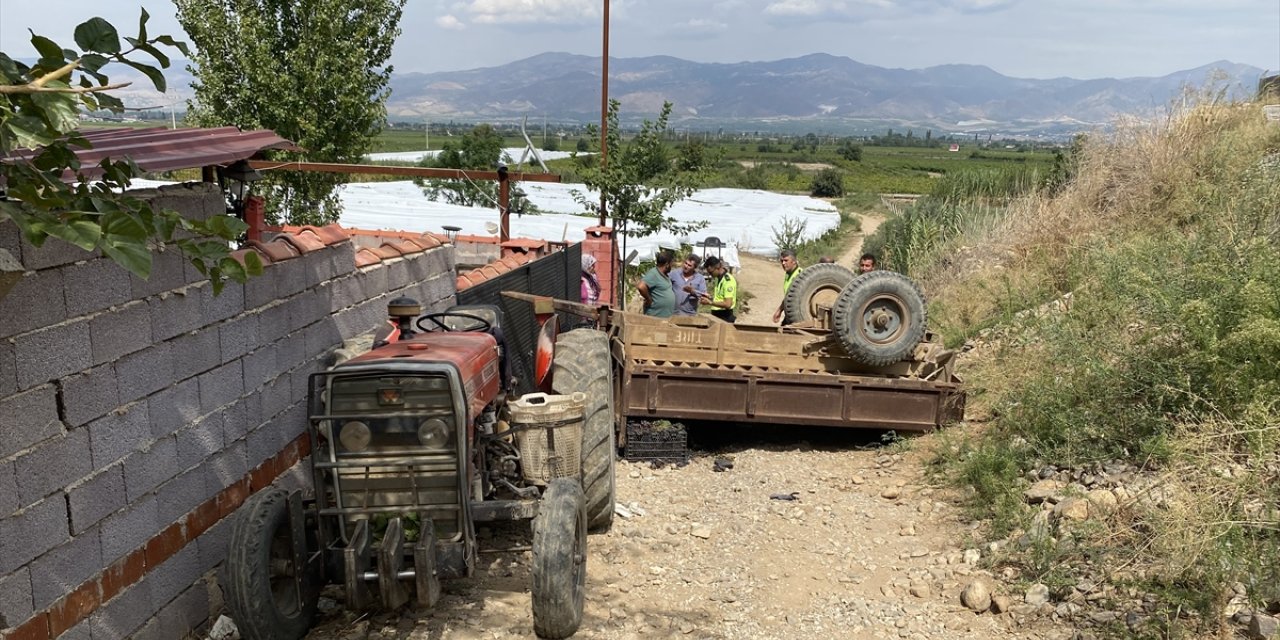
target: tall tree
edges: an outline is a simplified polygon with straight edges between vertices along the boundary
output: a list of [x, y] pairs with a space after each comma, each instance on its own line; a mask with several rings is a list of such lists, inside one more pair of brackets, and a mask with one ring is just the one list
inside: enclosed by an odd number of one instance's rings
[[[645, 120], [639, 133], [624, 145], [618, 120], [619, 101], [611, 100], [607, 114], [608, 159], [603, 168], [596, 164], [579, 170], [582, 182], [589, 188], [603, 194], [608, 213], [614, 218], [619, 229], [634, 237], [645, 237], [662, 230], [677, 235], [684, 235], [706, 227], [706, 221], [680, 223], [664, 215], [667, 209], [693, 192], [690, 175], [673, 171], [662, 139], [667, 129], [672, 103], [666, 102], [656, 122]], [[572, 193], [577, 202], [588, 211], [599, 215], [600, 199], [575, 189]], [[599, 129], [590, 126], [588, 130], [594, 148], [600, 148]]]
[[[197, 49], [190, 68], [196, 79], [188, 119], [205, 126], [227, 125], [271, 129], [305, 149], [298, 158], [326, 162], [359, 162], [370, 148], [372, 139], [384, 126], [391, 68], [387, 63], [396, 37], [405, 0], [176, 0], [178, 18]], [[342, 210], [333, 189], [344, 180], [339, 174], [272, 171], [267, 175], [269, 215], [293, 223], [326, 223], [337, 219]]]
[[[95, 17], [78, 25], [74, 31], [75, 49], [66, 48], [45, 37], [32, 33], [31, 44], [40, 57], [31, 64], [0, 50], [0, 158], [22, 148], [38, 150], [29, 160], [15, 158], [0, 162], [0, 223], [11, 219], [30, 243], [40, 247], [50, 236], [87, 250], [101, 250], [104, 255], [140, 277], [150, 277], [153, 245], [175, 245], [211, 282], [218, 292], [227, 276], [240, 281], [262, 270], [255, 254], [249, 254], [242, 265], [229, 256], [229, 244], [246, 228], [240, 220], [226, 216], [214, 216], [202, 221], [184, 219], [176, 212], [153, 208], [150, 203], [124, 192], [140, 171], [130, 158], [107, 158], [97, 164], [103, 173], [97, 178], [86, 178], [75, 150], [93, 147], [76, 129], [81, 109], [122, 111], [123, 103], [109, 92], [130, 83], [111, 83], [105, 71], [110, 64], [124, 64], [144, 74], [160, 92], [166, 90], [162, 70], [171, 64], [162, 47], [188, 52], [185, 44], [167, 35], [151, 36], [147, 31], [148, 13], [142, 10], [136, 37], [122, 37], [111, 23]], [[157, 67], [141, 60], [144, 55], [155, 60]], [[0, 298], [7, 292], [0, 282]]]
[[[504, 138], [488, 124], [480, 124], [459, 138], [445, 142], [442, 151], [434, 158], [424, 158], [418, 165], [425, 167], [435, 167], [466, 170], [470, 169], [492, 171], [502, 159]], [[445, 199], [448, 203], [468, 206], [498, 206], [499, 186], [497, 182], [466, 179], [460, 180], [434, 180], [424, 181], [417, 178], [416, 183], [424, 188], [424, 194], [434, 200]], [[537, 211], [513, 182], [509, 198], [510, 211], [529, 213]]]

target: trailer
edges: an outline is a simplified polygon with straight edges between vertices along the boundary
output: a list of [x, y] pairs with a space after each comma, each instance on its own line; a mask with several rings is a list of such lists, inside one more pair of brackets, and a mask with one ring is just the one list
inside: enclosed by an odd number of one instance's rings
[[[641, 314], [506, 291], [503, 296], [531, 303], [538, 318], [554, 325], [557, 313], [604, 331], [609, 339], [614, 369], [612, 402], [619, 445], [625, 447], [627, 419], [695, 420], [878, 429], [905, 432], [927, 432], [964, 418], [965, 391], [954, 371], [954, 354], [927, 331], [906, 357], [887, 364], [871, 365], [850, 356], [826, 314], [800, 325], [779, 327], [727, 323], [710, 316], [655, 318]], [[540, 340], [540, 349], [551, 349], [554, 340]], [[550, 361], [551, 352], [538, 357]]]

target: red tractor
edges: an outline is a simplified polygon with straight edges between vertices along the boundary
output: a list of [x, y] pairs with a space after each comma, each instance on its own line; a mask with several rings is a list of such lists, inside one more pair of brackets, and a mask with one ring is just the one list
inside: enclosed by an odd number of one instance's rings
[[[607, 530], [613, 517], [615, 436], [609, 344], [603, 332], [581, 328], [553, 338], [554, 322], [543, 328], [536, 377], [551, 381], [550, 390], [580, 404], [569, 418], [521, 424], [511, 418], [523, 400], [512, 396], [499, 309], [485, 306], [459, 307], [423, 316], [417, 302], [401, 297], [390, 304], [391, 327], [370, 351], [310, 377], [309, 430], [315, 494], [266, 490], [252, 497], [233, 526], [223, 582], [231, 614], [245, 640], [302, 638], [308, 631], [324, 584], [343, 584], [348, 608], [399, 607], [414, 598], [420, 606], [434, 606], [440, 595], [440, 579], [472, 576], [477, 564], [476, 522], [532, 519], [532, 608], [535, 632], [543, 638], [565, 638], [576, 632], [583, 614], [588, 532]], [[529, 404], [557, 397], [543, 394], [526, 398]]]

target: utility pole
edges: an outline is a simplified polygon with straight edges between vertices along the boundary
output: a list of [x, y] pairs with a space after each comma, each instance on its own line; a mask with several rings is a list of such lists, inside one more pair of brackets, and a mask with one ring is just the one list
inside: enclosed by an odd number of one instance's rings
[[429, 135], [430, 123], [429, 119], [424, 119], [425, 129], [425, 146], [424, 150], [429, 150], [430, 148]]
[[[602, 67], [601, 121], [600, 134], [601, 138], [600, 159], [600, 165], [602, 170], [607, 166], [608, 150], [608, 128], [607, 115], [609, 104], [608, 82], [609, 74], [608, 70], [609, 62], [609, 40], [610, 4], [609, 0], [604, 0], [603, 20]], [[606, 226], [607, 220], [607, 202], [606, 195], [602, 189], [601, 196], [599, 226]]]

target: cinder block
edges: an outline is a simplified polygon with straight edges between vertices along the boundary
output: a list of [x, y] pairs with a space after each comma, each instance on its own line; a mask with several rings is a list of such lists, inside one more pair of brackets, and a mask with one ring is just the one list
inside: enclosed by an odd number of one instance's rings
[[330, 317], [310, 325], [304, 329], [305, 352], [306, 356], [304, 362], [318, 357], [340, 347], [343, 339], [335, 321]]
[[259, 316], [255, 313], [250, 313], [218, 325], [221, 358], [223, 362], [230, 362], [244, 355], [260, 344], [259, 333]]
[[171, 347], [169, 343], [161, 342], [143, 350], [126, 355], [115, 362], [115, 366], [120, 402], [125, 403], [136, 401], [171, 385], [175, 381]]
[[149, 444], [152, 439], [146, 403], [133, 403], [88, 424], [93, 462], [94, 468], [102, 468]]
[[325, 317], [331, 312], [327, 298], [332, 287], [324, 286], [319, 288], [309, 289], [289, 299], [285, 304], [287, 311], [289, 332], [293, 332]]
[[405, 258], [397, 258], [399, 259], [385, 260], [382, 263], [387, 272], [387, 290], [393, 290], [402, 289], [410, 284], [409, 269], [409, 260]]
[[176, 433], [178, 466], [181, 469], [187, 469], [208, 459], [223, 449], [223, 419], [221, 414], [212, 414], [204, 419]]
[[67, 489], [67, 497], [70, 516], [70, 531], [78, 536], [110, 514], [126, 505], [126, 493], [122, 465], [116, 464], [99, 471], [94, 475]]
[[116, 374], [114, 365], [108, 363], [61, 379], [58, 383], [63, 412], [63, 417], [70, 428], [80, 426], [104, 415], [120, 405]]
[[243, 360], [244, 386], [247, 392], [257, 389], [268, 381], [275, 378], [281, 371], [277, 361], [277, 349], [275, 344], [267, 344], [244, 356]]
[[240, 440], [227, 445], [224, 450], [210, 458], [207, 465], [209, 473], [205, 480], [209, 483], [206, 489], [211, 494], [215, 494], [246, 476], [251, 468], [247, 456], [248, 450], [245, 440]]
[[220, 353], [218, 332], [216, 327], [206, 327], [171, 340], [174, 380], [183, 380], [197, 376], [222, 364]]
[[30, 566], [31, 570], [33, 605], [36, 610], [43, 609], [102, 570], [103, 566], [99, 535], [97, 531], [88, 531], [53, 549], [33, 561]]
[[289, 321], [289, 302], [280, 302], [261, 308], [258, 312], [258, 336], [259, 344], [264, 344], [275, 341], [292, 330]]
[[275, 378], [265, 386], [260, 395], [262, 402], [262, 410], [261, 415], [264, 420], [269, 420], [283, 411], [297, 400], [293, 397], [292, 374], [286, 373]]
[[244, 306], [246, 310], [253, 310], [266, 305], [284, 296], [279, 289], [276, 275], [282, 267], [284, 263], [267, 266], [261, 276], [248, 279], [244, 285]]
[[0, 518], [10, 515], [21, 506], [18, 491], [13, 462], [0, 462]]
[[0, 339], [0, 398], [6, 397], [16, 392], [18, 388], [15, 358], [15, 345], [11, 339]]
[[161, 524], [158, 514], [158, 498], [152, 494], [141, 500], [130, 504], [127, 508], [103, 520], [99, 528], [104, 566], [143, 546], [154, 535], [171, 522], [167, 521]]
[[313, 481], [310, 470], [310, 463], [304, 459], [287, 469], [271, 483], [275, 487], [288, 491], [298, 490], [305, 491], [311, 487]]
[[27, 389], [76, 372], [90, 368], [92, 364], [90, 325], [87, 320], [75, 320], [54, 325], [47, 328], [18, 335], [14, 340], [19, 389]]
[[5, 458], [38, 442], [62, 433], [62, 425], [58, 418], [58, 406], [55, 385], [45, 385], [0, 400], [0, 445], [0, 459]]
[[86, 251], [59, 239], [50, 237], [40, 247], [36, 247], [24, 239], [21, 240], [22, 246], [22, 260], [25, 267], [29, 270], [44, 270], [81, 261], [90, 260], [101, 255], [99, 251]]
[[298, 330], [280, 338], [276, 343], [277, 349], [277, 364], [281, 372], [289, 371], [302, 363], [307, 357], [305, 331]]
[[[152, 585], [152, 608], [157, 611], [161, 611], [173, 600], [200, 580], [204, 572], [200, 570], [200, 565], [196, 544], [189, 544], [157, 567], [151, 569], [147, 579]], [[170, 638], [176, 638], [181, 636], [170, 636]]]
[[59, 636], [57, 640], [92, 640], [90, 619], [86, 618], [76, 625]]
[[30, 572], [28, 568], [24, 567], [11, 574], [0, 576], [0, 629], [15, 626], [30, 617], [34, 610], [32, 602], [32, 588]]
[[0, 521], [0, 575], [10, 573], [70, 538], [69, 533], [65, 502], [62, 496], [55, 496], [24, 508]]
[[[168, 640], [187, 637], [189, 632], [199, 627], [208, 620], [211, 614], [207, 585], [202, 579], [203, 571], [197, 574], [197, 579], [189, 586], [161, 608], [152, 621], [156, 626], [156, 640]], [[144, 631], [140, 631], [136, 638], [141, 640], [145, 638]], [[154, 586], [155, 591], [159, 591], [163, 586]], [[160, 600], [158, 596], [153, 592], [153, 599]], [[196, 546], [192, 544], [190, 548], [193, 552]]]
[[61, 322], [67, 317], [65, 298], [61, 295], [64, 277], [61, 270], [53, 269], [37, 272], [28, 272], [13, 286], [3, 299], [3, 313], [0, 313], [0, 339]]
[[210, 324], [237, 316], [245, 311], [244, 296], [244, 285], [233, 281], [226, 281], [223, 286], [221, 292], [214, 296], [212, 284], [201, 285], [200, 292], [202, 297], [203, 313], [206, 323]]
[[277, 297], [288, 297], [303, 291], [309, 286], [305, 269], [302, 260], [296, 259], [273, 265], [268, 269], [277, 284]]
[[291, 372], [291, 376], [293, 389], [291, 395], [291, 402], [305, 402], [309, 395], [310, 376], [321, 371], [326, 367], [318, 360], [313, 360], [305, 363]]
[[166, 526], [180, 519], [207, 499], [216, 494], [208, 490], [213, 483], [208, 479], [211, 475], [210, 466], [206, 463], [195, 467], [170, 480], [159, 488], [156, 493], [158, 505], [157, 515], [162, 526]]
[[98, 258], [64, 268], [64, 286], [68, 316], [76, 317], [125, 303], [133, 299], [130, 278], [130, 273], [111, 260], [104, 258]]
[[155, 441], [148, 448], [133, 453], [124, 458], [123, 464], [127, 499], [131, 502], [135, 501], [158, 486], [178, 475], [182, 468], [179, 463], [176, 436], [170, 435]]
[[14, 461], [14, 470], [22, 504], [30, 504], [60, 490], [92, 473], [91, 456], [87, 429], [80, 428], [44, 441]]
[[197, 539], [196, 545], [201, 569], [207, 572], [225, 560], [229, 547], [231, 529], [235, 520], [241, 515], [238, 511], [223, 519], [211, 527]]
[[[226, 406], [219, 412], [223, 421], [223, 443], [230, 443], [241, 439], [261, 422], [256, 413], [251, 415], [250, 410], [250, 405], [245, 398]], [[260, 402], [255, 405], [260, 407]]]
[[380, 304], [374, 299], [336, 313], [332, 317], [342, 340], [348, 339], [374, 329], [382, 321], [382, 317], [385, 313], [385, 305]]
[[124, 591], [93, 613], [89, 619], [91, 634], [95, 640], [105, 638], [118, 639], [129, 638], [150, 619], [153, 613], [151, 592], [149, 580], [144, 579]]
[[158, 438], [175, 432], [195, 423], [201, 414], [200, 405], [199, 384], [196, 378], [185, 380], [151, 395], [147, 400], [149, 417], [153, 436]]
[[184, 264], [188, 261], [176, 246], [168, 246], [162, 251], [152, 251], [153, 262], [150, 277], [145, 280], [135, 275], [130, 275], [130, 282], [132, 298], [138, 300], [167, 291], [183, 287], [187, 284], [184, 274]]
[[180, 289], [166, 292], [147, 299], [150, 308], [153, 336], [155, 341], [162, 341], [178, 335], [204, 327], [208, 323], [202, 315], [201, 291], [199, 285], [191, 285]]
[[209, 413], [219, 409], [235, 401], [244, 393], [242, 365], [241, 360], [236, 360], [203, 374], [198, 377], [200, 391], [201, 413]]
[[275, 418], [270, 424], [281, 432], [282, 444], [286, 444], [305, 432], [308, 420], [305, 402], [299, 402], [289, 407]]
[[141, 350], [154, 342], [152, 338], [149, 305], [143, 301], [135, 301], [95, 316], [90, 321], [90, 329], [93, 361], [95, 365], [112, 361], [126, 354]]
[[356, 303], [382, 295], [390, 290], [389, 281], [389, 271], [382, 262], [365, 268], [357, 272], [357, 280], [360, 284], [359, 293]]
[[283, 430], [277, 420], [259, 426], [247, 435], [248, 461], [250, 469], [279, 452], [288, 442], [284, 437]]

